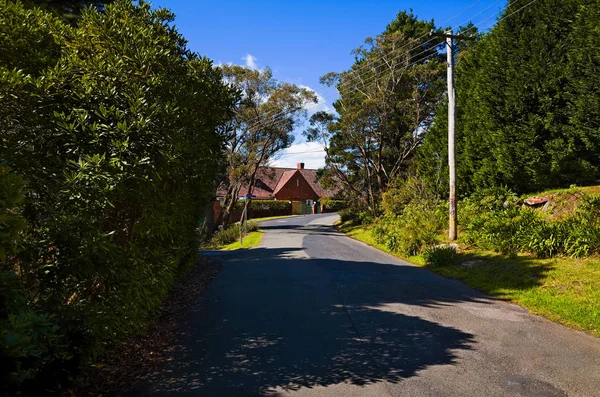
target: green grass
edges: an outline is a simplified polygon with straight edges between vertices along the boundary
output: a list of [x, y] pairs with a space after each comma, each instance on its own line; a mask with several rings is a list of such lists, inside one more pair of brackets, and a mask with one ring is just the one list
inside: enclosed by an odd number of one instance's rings
[[259, 245], [262, 239], [263, 231], [260, 230], [248, 233], [243, 239], [243, 243], [241, 246], [239, 240], [233, 243], [218, 247], [215, 247], [215, 249], [222, 250], [234, 250], [251, 248]]
[[252, 218], [248, 220], [258, 221], [256, 222], [263, 221], [272, 220], [277, 219], [293, 217], [299, 215], [282, 215], [280, 216], [276, 216], [257, 218]]
[[[494, 297], [519, 304], [534, 313], [575, 328], [600, 336], [600, 258], [596, 257], [581, 259], [564, 258], [540, 259], [525, 255], [509, 256], [488, 252], [472, 250], [459, 253], [462, 261], [476, 259], [483, 260], [481, 264], [469, 268], [460, 266], [442, 266], [429, 269], [435, 272], [448, 277], [460, 280], [473, 287]], [[350, 236], [397, 257], [401, 256], [391, 252], [383, 245], [376, 242], [368, 226], [354, 226], [350, 224], [338, 224], [339, 228]], [[422, 256], [402, 258], [420, 266], [426, 267]]]

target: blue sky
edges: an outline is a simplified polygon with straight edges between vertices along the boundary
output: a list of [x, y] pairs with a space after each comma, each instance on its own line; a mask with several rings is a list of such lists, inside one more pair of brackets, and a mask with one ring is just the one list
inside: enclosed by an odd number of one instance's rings
[[[350, 67], [353, 61], [351, 50], [361, 45], [366, 37], [380, 34], [399, 11], [412, 9], [419, 18], [427, 20], [434, 19], [437, 25], [456, 27], [464, 22], [471, 20], [481, 28], [487, 28], [493, 23], [507, 0], [434, 0], [356, 1], [352, 0], [254, 1], [152, 0], [153, 6], [170, 8], [176, 15], [175, 26], [188, 40], [190, 49], [212, 59], [217, 63], [231, 63], [261, 68], [270, 67], [277, 79], [309, 87], [322, 97], [317, 110], [329, 107], [336, 98], [335, 90], [319, 85], [319, 77], [330, 71], [340, 72]], [[280, 166], [294, 166], [296, 162], [305, 161], [307, 168], [317, 168], [323, 165], [324, 154], [317, 145], [304, 143], [299, 130], [294, 145], [285, 151], [274, 164]], [[445, 22], [462, 12], [453, 21]]]

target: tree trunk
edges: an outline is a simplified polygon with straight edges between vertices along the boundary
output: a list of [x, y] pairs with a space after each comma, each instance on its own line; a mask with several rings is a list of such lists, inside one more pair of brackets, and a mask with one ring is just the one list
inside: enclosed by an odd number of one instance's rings
[[206, 237], [207, 240], [209, 240], [214, 232], [216, 228], [214, 212], [214, 201], [217, 199], [213, 197], [207, 204], [205, 208], [204, 217], [204, 221], [202, 227], [202, 235]]
[[222, 224], [225, 228], [228, 224], [230, 215], [234, 207], [237, 202], [237, 197], [240, 189], [234, 186], [230, 186], [227, 191], [223, 204], [221, 213], [219, 217], [215, 223], [215, 228]]

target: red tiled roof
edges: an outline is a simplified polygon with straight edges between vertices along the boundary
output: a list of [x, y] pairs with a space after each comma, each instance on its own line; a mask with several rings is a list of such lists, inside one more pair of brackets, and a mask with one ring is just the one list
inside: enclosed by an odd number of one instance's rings
[[273, 194], [277, 194], [293, 176], [296, 173], [297, 169], [293, 170], [289, 170], [284, 172], [281, 176], [274, 190]]
[[[323, 189], [317, 179], [317, 170], [313, 169], [282, 168], [278, 167], [261, 167], [257, 172], [255, 184], [252, 193], [256, 198], [273, 198], [276, 192], [280, 190], [289, 180], [293, 176], [296, 171], [299, 171], [319, 197], [327, 196], [335, 198], [336, 192], [328, 189]], [[239, 197], [244, 196], [248, 193], [247, 188], [243, 187], [239, 193]], [[226, 192], [220, 188], [216, 195], [224, 195]]]

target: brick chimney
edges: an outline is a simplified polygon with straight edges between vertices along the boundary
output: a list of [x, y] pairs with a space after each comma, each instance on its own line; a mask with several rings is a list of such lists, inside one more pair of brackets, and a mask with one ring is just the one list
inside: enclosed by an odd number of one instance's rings
[[297, 169], [304, 169], [305, 163], [297, 163]]

